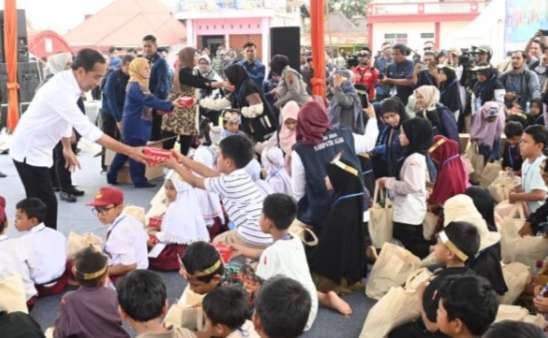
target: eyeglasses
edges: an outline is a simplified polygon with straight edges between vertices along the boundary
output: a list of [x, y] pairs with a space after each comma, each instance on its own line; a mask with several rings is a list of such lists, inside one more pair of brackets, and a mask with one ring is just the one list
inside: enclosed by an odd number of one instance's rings
[[115, 208], [117, 206], [111, 206], [109, 207], [96, 207], [92, 208], [92, 213], [97, 214], [95, 215], [103, 214]]

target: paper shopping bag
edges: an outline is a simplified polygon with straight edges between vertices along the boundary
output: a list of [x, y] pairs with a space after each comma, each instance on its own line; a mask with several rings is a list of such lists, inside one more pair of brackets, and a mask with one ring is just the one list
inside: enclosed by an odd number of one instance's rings
[[67, 255], [69, 260], [74, 259], [77, 253], [90, 246], [91, 246], [100, 253], [102, 250], [103, 244], [103, 240], [99, 237], [91, 233], [79, 234], [71, 231], [68, 236], [68, 242]]
[[21, 275], [15, 274], [0, 279], [0, 311], [5, 311], [9, 313], [18, 311], [28, 313], [25, 290], [23, 281]]
[[502, 170], [502, 166], [500, 161], [493, 161], [495, 162], [490, 162], [486, 163], [481, 173], [478, 178], [480, 185], [484, 187], [488, 187], [499, 175], [499, 174]]
[[495, 222], [501, 235], [501, 247], [502, 259], [503, 263], [520, 262], [531, 267], [535, 265], [537, 260], [543, 260], [548, 254], [548, 239], [541, 236], [527, 236], [521, 237], [518, 232], [526, 220], [523, 203], [510, 204], [505, 200], [495, 207]]
[[513, 304], [518, 298], [524, 290], [526, 286], [531, 280], [531, 273], [529, 267], [521, 263], [517, 262], [512, 263], [503, 265], [502, 270], [505, 283], [508, 287], [508, 291], [499, 299], [499, 304]]
[[390, 288], [403, 285], [412, 273], [421, 267], [421, 260], [409, 251], [402, 247], [389, 243], [385, 243], [367, 279], [366, 288], [366, 295], [371, 298], [380, 299], [383, 295], [387, 293]]
[[[391, 201], [386, 197], [383, 202], [379, 200], [379, 193], [381, 189], [377, 183], [375, 187], [372, 207], [369, 210], [369, 217], [368, 228], [372, 243], [377, 248], [383, 247], [384, 243], [392, 241], [393, 231], [393, 211]], [[382, 195], [387, 195], [383, 193]]]
[[500, 171], [496, 179], [492, 183], [488, 185], [488, 189], [491, 195], [495, 200], [498, 203], [508, 199], [510, 193], [513, 188], [521, 183], [521, 179], [517, 176], [512, 173], [513, 172]]
[[483, 170], [485, 164], [483, 155], [480, 154], [478, 144], [475, 142], [470, 141], [465, 152], [464, 157], [469, 161], [471, 165], [473, 170], [470, 174], [471, 178], [476, 181], [478, 180], [480, 175]]

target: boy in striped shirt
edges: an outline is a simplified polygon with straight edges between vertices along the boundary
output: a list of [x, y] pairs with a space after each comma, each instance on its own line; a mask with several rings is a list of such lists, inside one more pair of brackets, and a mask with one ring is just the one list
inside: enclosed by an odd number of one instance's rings
[[217, 193], [220, 197], [231, 222], [237, 227], [216, 237], [214, 242], [227, 244], [232, 246], [249, 248], [250, 257], [258, 258], [263, 249], [272, 244], [272, 237], [268, 234], [263, 233], [259, 225], [259, 220], [262, 210], [262, 204], [265, 197], [244, 169], [253, 157], [253, 148], [251, 142], [247, 137], [240, 135], [234, 135], [224, 138], [220, 143], [220, 152], [217, 158], [217, 170], [213, 170], [204, 165], [174, 151], [172, 157], [164, 162], [163, 165], [174, 170], [187, 182], [193, 186], [211, 192]]

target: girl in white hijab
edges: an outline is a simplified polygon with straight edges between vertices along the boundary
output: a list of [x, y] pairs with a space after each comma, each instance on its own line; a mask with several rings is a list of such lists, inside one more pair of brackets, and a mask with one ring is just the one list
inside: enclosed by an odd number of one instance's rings
[[72, 54], [68, 52], [60, 53], [51, 55], [47, 59], [47, 68], [48, 76], [54, 75], [69, 68], [72, 62]]
[[261, 160], [264, 168], [267, 174], [266, 181], [272, 188], [275, 193], [282, 193], [293, 196], [293, 191], [291, 185], [291, 180], [285, 166], [285, 161], [283, 153], [281, 149], [277, 147], [271, 147], [264, 150], [261, 155]]

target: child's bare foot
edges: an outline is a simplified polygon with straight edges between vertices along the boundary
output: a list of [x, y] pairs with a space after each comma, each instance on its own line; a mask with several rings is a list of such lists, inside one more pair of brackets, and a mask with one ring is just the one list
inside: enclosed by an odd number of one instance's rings
[[333, 291], [329, 291], [327, 294], [327, 297], [330, 307], [345, 316], [350, 316], [352, 313], [352, 309], [348, 303], [341, 298]]

